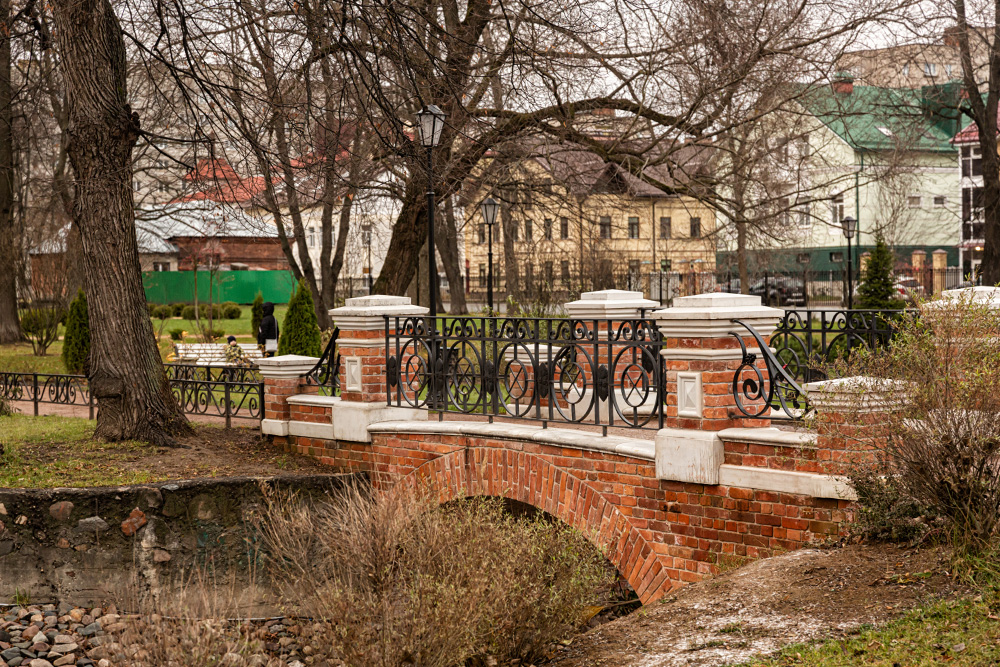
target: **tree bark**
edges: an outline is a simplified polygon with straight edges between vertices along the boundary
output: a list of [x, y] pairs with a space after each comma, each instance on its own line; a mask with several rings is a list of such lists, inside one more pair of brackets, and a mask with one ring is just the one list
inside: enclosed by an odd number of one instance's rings
[[11, 16], [11, 0], [0, 0], [0, 20], [8, 29], [0, 33], [0, 344], [19, 341], [22, 337], [17, 308], [17, 276], [21, 274], [20, 268], [22, 253], [13, 213], [14, 193], [13, 147], [11, 127], [12, 117], [11, 105], [12, 99], [11, 72], [11, 32], [9, 28]]
[[95, 437], [111, 440], [135, 439], [159, 445], [175, 445], [173, 436], [191, 431], [186, 419], [173, 398], [155, 341], [155, 333], [145, 305], [134, 220], [132, 150], [139, 133], [139, 119], [126, 102], [126, 55], [121, 28], [109, 0], [55, 0], [52, 4], [56, 27], [56, 43], [63, 69], [69, 118], [68, 151], [75, 178], [74, 220], [80, 231], [88, 288], [88, 303], [91, 334], [90, 385], [99, 409]]
[[450, 287], [450, 306], [449, 315], [462, 315], [468, 313], [465, 295], [465, 284], [459, 261], [457, 234], [457, 227], [455, 221], [454, 208], [451, 198], [445, 201], [444, 212], [444, 219], [437, 227], [436, 241], [440, 255]]
[[423, 189], [411, 179], [404, 196], [402, 208], [393, 226], [393, 231], [380, 274], [374, 285], [375, 294], [402, 295], [410, 285], [418, 266], [420, 249], [426, 243], [426, 206]]

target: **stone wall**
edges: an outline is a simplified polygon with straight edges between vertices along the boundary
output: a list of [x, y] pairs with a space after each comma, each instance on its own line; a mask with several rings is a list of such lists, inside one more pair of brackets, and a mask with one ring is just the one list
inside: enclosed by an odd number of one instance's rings
[[125, 594], [153, 590], [189, 575], [195, 566], [210, 566], [215, 574], [247, 580], [260, 561], [255, 530], [249, 521], [250, 513], [262, 506], [262, 481], [277, 489], [292, 488], [310, 497], [324, 497], [342, 487], [346, 476], [321, 475], [256, 478], [246, 477], [184, 481], [149, 485], [78, 489], [0, 490], [0, 597], [10, 600], [17, 591], [34, 602], [59, 600], [84, 605], [95, 604]]

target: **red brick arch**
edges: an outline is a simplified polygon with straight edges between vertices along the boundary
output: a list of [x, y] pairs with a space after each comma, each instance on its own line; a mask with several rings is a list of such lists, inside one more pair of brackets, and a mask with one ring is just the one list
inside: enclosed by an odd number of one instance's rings
[[591, 485], [563, 469], [536, 455], [527, 452], [493, 447], [466, 447], [425, 462], [402, 479], [402, 483], [428, 486], [441, 503], [468, 496], [498, 496], [522, 502], [547, 512], [580, 531], [599, 548], [635, 590], [644, 605], [655, 601], [671, 588], [672, 583], [667, 575], [666, 554], [657, 553], [652, 543], [645, 539], [618, 508]]

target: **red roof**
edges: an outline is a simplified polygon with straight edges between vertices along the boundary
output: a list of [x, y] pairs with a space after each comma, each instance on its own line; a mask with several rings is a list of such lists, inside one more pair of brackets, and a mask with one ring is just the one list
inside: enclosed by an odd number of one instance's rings
[[[966, 127], [953, 137], [952, 142], [954, 144], [960, 144], [977, 143], [979, 140], [979, 134], [978, 127], [975, 122], [971, 122]], [[998, 114], [997, 124], [998, 126], [998, 134], [1000, 134], [1000, 114]]]
[[195, 191], [177, 198], [174, 202], [185, 202], [207, 200], [223, 203], [239, 204], [248, 202], [266, 190], [267, 180], [263, 177], [242, 178], [227, 161], [219, 159], [202, 159], [196, 165], [184, 178], [195, 185]]

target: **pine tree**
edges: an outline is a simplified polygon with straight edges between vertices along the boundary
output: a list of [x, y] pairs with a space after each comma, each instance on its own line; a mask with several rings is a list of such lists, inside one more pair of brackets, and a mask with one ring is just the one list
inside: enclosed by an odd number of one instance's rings
[[875, 248], [870, 256], [858, 289], [857, 307], [863, 309], [899, 309], [904, 307], [904, 302], [898, 298], [894, 282], [895, 257], [882, 237], [878, 237]]
[[314, 309], [314, 304], [311, 292], [305, 280], [301, 280], [289, 303], [279, 337], [278, 355], [293, 354], [316, 357], [320, 357], [322, 352], [320, 331]]
[[66, 322], [62, 358], [67, 372], [77, 374], [85, 373], [89, 367], [88, 360], [91, 346], [87, 302], [86, 296], [81, 288], [71, 304]]
[[251, 333], [255, 340], [259, 332], [261, 321], [263, 317], [263, 307], [264, 299], [261, 291], [258, 291], [251, 307]]

